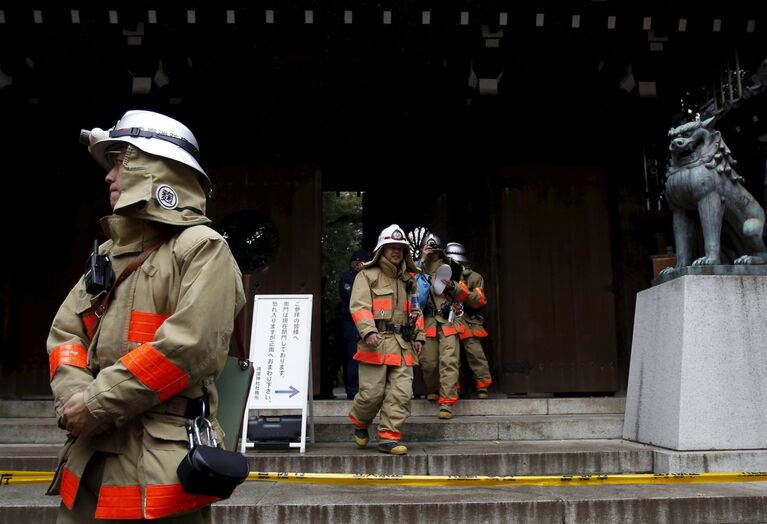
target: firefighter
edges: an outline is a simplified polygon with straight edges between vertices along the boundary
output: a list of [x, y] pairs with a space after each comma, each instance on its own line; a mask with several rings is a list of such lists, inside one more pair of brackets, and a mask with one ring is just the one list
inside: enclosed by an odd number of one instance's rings
[[207, 225], [211, 222], [205, 215], [206, 195], [212, 184], [200, 164], [198, 143], [189, 128], [168, 116], [148, 111], [128, 111], [110, 130], [81, 131], [81, 137], [94, 159], [108, 171], [106, 176], [112, 213], [100, 222], [109, 239], [93, 252], [86, 272], [70, 292], [54, 318], [47, 342], [56, 417], [69, 434], [48, 494], [61, 494], [58, 523], [78, 523], [117, 519], [134, 520], [155, 519], [159, 522], [210, 522], [210, 505], [217, 497], [187, 493], [178, 482], [177, 467], [189, 451], [186, 422], [207, 412], [220, 442], [224, 439], [216, 418], [218, 398], [214, 381], [226, 362], [235, 317], [245, 303], [240, 272], [224, 238]]
[[404, 232], [398, 225], [393, 224], [381, 231], [372, 259], [365, 264], [354, 280], [349, 308], [360, 337], [354, 358], [359, 364], [359, 390], [354, 398], [349, 417], [355, 427], [353, 437], [358, 447], [366, 447], [369, 441], [368, 427], [380, 410], [380, 422], [378, 427], [379, 451], [394, 455], [405, 455], [409, 449], [401, 443], [402, 435], [401, 429], [410, 413], [410, 403], [412, 395], [413, 366], [418, 364], [418, 356], [425, 338], [421, 313], [413, 304], [412, 298], [416, 293], [415, 275], [418, 271], [411, 257]]
[[423, 271], [428, 277], [431, 284], [423, 310], [425, 321], [426, 342], [420, 359], [420, 363], [426, 388], [427, 400], [439, 402], [438, 418], [447, 420], [452, 418], [452, 408], [458, 400], [459, 358], [459, 347], [458, 332], [460, 325], [454, 322], [457, 307], [466, 297], [468, 292], [464, 283], [446, 279], [436, 282], [438, 268], [447, 262], [444, 252], [444, 245], [437, 235], [430, 233], [423, 238], [421, 259]]
[[445, 251], [446, 256], [451, 260], [463, 266], [461, 281], [467, 286], [468, 294], [463, 304], [462, 315], [457, 319], [461, 326], [459, 336], [461, 345], [474, 378], [477, 395], [478, 399], [488, 399], [488, 388], [492, 382], [487, 359], [484, 353], [480, 339], [488, 336], [480, 310], [486, 303], [483, 279], [482, 275], [471, 269], [467, 252], [462, 244], [455, 242], [447, 243]]

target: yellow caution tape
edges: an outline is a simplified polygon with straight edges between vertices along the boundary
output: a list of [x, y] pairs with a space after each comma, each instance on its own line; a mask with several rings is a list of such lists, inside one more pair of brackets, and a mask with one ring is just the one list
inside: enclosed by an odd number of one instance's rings
[[592, 486], [618, 484], [658, 484], [748, 482], [767, 481], [767, 472], [686, 473], [651, 474], [581, 475], [506, 476], [436, 476], [321, 473], [253, 472], [248, 475], [248, 480], [322, 484], [359, 484], [413, 486], [446, 486], [455, 487], [478, 486], [517, 486], [526, 485], [549, 486]]
[[30, 484], [49, 483], [53, 480], [54, 472], [28, 471], [0, 471], [0, 486], [7, 485]]
[[[248, 480], [317, 484], [335, 484], [468, 487], [473, 486], [519, 486], [526, 485], [549, 486], [593, 486], [627, 484], [677, 484], [700, 483], [755, 482], [767, 481], [767, 472], [672, 473], [662, 474], [620, 474], [516, 476], [449, 476], [389, 475], [349, 473], [253, 472], [248, 475]], [[0, 485], [10, 485], [48, 483], [53, 479], [53, 472], [31, 471], [0, 471]]]

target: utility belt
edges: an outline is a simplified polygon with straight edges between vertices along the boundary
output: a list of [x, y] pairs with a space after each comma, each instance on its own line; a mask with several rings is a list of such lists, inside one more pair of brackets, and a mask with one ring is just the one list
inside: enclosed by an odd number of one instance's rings
[[407, 323], [402, 324], [394, 323], [388, 323], [378, 322], [377, 327], [379, 333], [387, 332], [401, 335], [406, 341], [412, 341], [414, 338], [414, 328], [411, 324]]
[[427, 305], [423, 308], [422, 312], [425, 317], [434, 317], [438, 315], [442, 316], [443, 318], [448, 319], [450, 315], [452, 308], [450, 303], [444, 303], [441, 308], [437, 308], [431, 305]]
[[194, 419], [201, 416], [205, 418], [210, 417], [208, 396], [204, 395], [196, 398], [191, 398], [179, 395], [170, 399], [165, 402], [150, 409], [149, 412], [182, 417], [188, 419]]
[[394, 333], [401, 334], [403, 330], [407, 328], [407, 324], [385, 323], [381, 323], [378, 327], [378, 332], [389, 332]]

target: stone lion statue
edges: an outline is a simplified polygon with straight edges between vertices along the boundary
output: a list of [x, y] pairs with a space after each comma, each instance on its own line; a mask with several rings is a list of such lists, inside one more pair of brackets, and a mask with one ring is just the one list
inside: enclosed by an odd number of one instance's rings
[[[670, 130], [670, 162], [666, 173], [665, 194], [673, 214], [673, 226], [677, 255], [677, 268], [692, 265], [721, 265], [721, 232], [724, 221], [736, 237], [732, 242], [740, 252], [734, 260], [734, 264], [767, 264], [767, 249], [762, 238], [765, 220], [765, 211], [742, 184], [743, 180], [734, 169], [737, 164], [719, 132], [711, 128], [713, 117], [707, 120], [687, 123]], [[695, 232], [694, 212], [698, 213], [702, 229], [705, 251], [705, 255], [694, 260], [692, 251]]]

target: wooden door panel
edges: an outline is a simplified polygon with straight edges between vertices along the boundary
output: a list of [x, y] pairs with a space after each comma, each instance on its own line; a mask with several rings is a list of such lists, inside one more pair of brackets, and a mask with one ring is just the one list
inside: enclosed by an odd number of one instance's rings
[[508, 393], [553, 392], [614, 392], [617, 388], [615, 327], [609, 226], [604, 172], [591, 168], [557, 168], [532, 166], [509, 168], [502, 172], [502, 187], [498, 194], [499, 221], [497, 227], [499, 262], [499, 323], [503, 328], [503, 388]]

